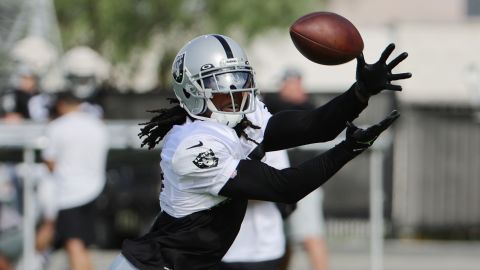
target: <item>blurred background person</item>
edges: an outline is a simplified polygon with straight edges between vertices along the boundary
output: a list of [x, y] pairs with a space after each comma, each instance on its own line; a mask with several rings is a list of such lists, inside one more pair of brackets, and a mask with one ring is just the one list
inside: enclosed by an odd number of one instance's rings
[[[27, 33], [27, 35], [18, 40], [11, 40], [11, 47], [8, 56], [0, 61], [0, 87], [6, 90], [2, 93], [0, 90], [0, 113], [3, 119], [9, 122], [18, 122], [21, 120], [32, 120], [38, 122], [47, 121], [49, 116], [48, 107], [51, 100], [51, 93], [53, 85], [44, 83], [49, 70], [56, 66], [58, 54], [58, 50], [52, 44], [49, 40], [36, 34], [31, 33]], [[1, 81], [2, 71], [11, 71], [4, 75], [8, 80]], [[2, 67], [2, 64], [8, 66], [8, 68]], [[0, 54], [3, 52], [0, 47]]]
[[[285, 252], [285, 237], [283, 223], [283, 216], [276, 203], [265, 201], [250, 200], [239, 232], [232, 245], [223, 258], [218, 270], [278, 270], [280, 266], [281, 260]], [[284, 150], [266, 153], [266, 158], [265, 163], [277, 169], [283, 169], [289, 167], [288, 153]]]
[[[322, 205], [323, 197], [323, 191], [321, 188], [316, 191], [311, 193], [300, 201], [297, 205], [297, 208], [287, 220], [288, 226], [288, 240], [291, 247], [291, 251], [295, 252], [295, 246], [299, 245], [305, 250], [310, 262], [310, 269], [315, 270], [324, 270], [328, 269], [328, 258], [327, 245], [325, 239], [325, 229]], [[288, 266], [289, 259], [286, 260]]]
[[6, 166], [2, 164], [0, 167], [0, 269], [5, 270], [11, 270], [19, 259], [22, 251], [22, 230], [21, 226], [22, 222], [22, 218], [19, 209], [20, 208], [18, 194], [19, 189], [16, 188], [17, 182], [12, 181], [13, 179], [11, 169], [12, 171], [12, 166]]
[[[311, 269], [316, 270], [326, 270], [328, 267], [328, 260], [327, 249], [324, 237], [324, 221], [322, 205], [323, 199], [323, 192], [321, 188], [316, 191], [312, 192], [297, 203], [295, 210], [287, 220], [288, 245], [282, 268], [287, 270], [291, 254], [294, 250], [294, 247], [300, 244], [307, 254], [310, 262]], [[310, 110], [316, 107], [311, 103], [303, 85], [301, 72], [298, 69], [290, 68], [285, 70], [280, 83], [278, 94], [265, 96], [264, 100], [267, 107], [272, 114], [285, 110]], [[290, 161], [293, 167], [300, 164], [316, 154], [303, 151], [290, 150]]]
[[84, 46], [76, 46], [65, 53], [61, 59], [61, 71], [65, 87], [71, 90], [75, 97], [82, 101], [81, 106], [81, 110], [93, 114], [100, 118], [103, 118], [104, 113], [102, 101], [102, 95], [105, 94], [105, 83], [109, 75], [110, 69], [109, 63], [99, 54], [91, 48]]
[[[13, 267], [18, 264], [22, 267], [23, 229], [23, 191], [25, 175], [25, 166], [21, 163], [8, 162], [0, 164], [1, 175], [0, 184], [0, 257], [3, 257], [3, 261]], [[7, 90], [0, 97], [0, 110], [1, 120], [9, 124], [21, 124], [25, 121], [45, 122], [48, 118], [51, 95], [42, 92], [40, 85], [41, 76], [36, 68], [27, 63], [17, 62]], [[53, 195], [53, 187], [46, 171], [46, 167], [41, 164], [37, 164], [32, 167], [32, 175], [34, 189], [35, 237], [34, 241], [35, 249], [34, 259], [37, 269], [42, 269], [46, 265], [49, 251], [52, 243], [54, 223], [56, 212], [55, 196]]]
[[82, 101], [69, 90], [58, 94], [56, 105], [58, 117], [48, 124], [46, 134], [48, 139], [48, 143], [42, 154], [44, 160], [55, 179], [59, 213], [56, 222], [56, 232], [55, 243], [57, 247], [64, 246], [69, 258], [70, 270], [85, 270], [94, 269], [87, 247], [94, 242], [95, 224], [94, 202], [104, 188], [105, 182], [105, 170], [108, 146], [107, 141], [107, 131], [103, 122], [96, 117], [81, 110]]
[[304, 88], [303, 84], [301, 71], [295, 68], [289, 68], [284, 71], [282, 75], [278, 92], [274, 95], [266, 95], [264, 98], [265, 103], [272, 114], [285, 110], [311, 110], [315, 108], [314, 104], [310, 103], [309, 97]]
[[[23, 245], [23, 231], [22, 227], [23, 211], [22, 207], [23, 201], [23, 180], [28, 169], [22, 164], [14, 166], [2, 164], [0, 167], [0, 269], [14, 269], [9, 267], [17, 267], [17, 269], [23, 269], [22, 251]], [[53, 241], [54, 233], [54, 226], [57, 213], [54, 184], [48, 174], [46, 167], [41, 164], [36, 164], [33, 168], [33, 179], [34, 189], [36, 190], [34, 200], [35, 204], [35, 226], [36, 230], [35, 239], [35, 249], [36, 253], [34, 259], [35, 269], [44, 269], [47, 265]]]
[[18, 122], [26, 119], [39, 118], [38, 112], [42, 109], [37, 107], [42, 104], [32, 103], [32, 98], [40, 93], [39, 78], [34, 69], [24, 64], [20, 64], [12, 75], [11, 86], [1, 97], [1, 102], [2, 118], [8, 122]]

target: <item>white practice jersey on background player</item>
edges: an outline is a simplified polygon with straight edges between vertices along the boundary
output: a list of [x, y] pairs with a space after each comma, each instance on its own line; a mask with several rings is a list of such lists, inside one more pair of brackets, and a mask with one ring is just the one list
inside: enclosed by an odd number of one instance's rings
[[59, 209], [65, 209], [83, 205], [95, 199], [102, 191], [106, 182], [105, 175], [105, 167], [108, 148], [108, 133], [106, 127], [103, 122], [96, 117], [84, 112], [71, 112], [52, 121], [48, 126], [46, 132], [48, 143], [42, 154], [44, 159], [55, 162], [54, 178], [57, 184], [58, 192], [57, 200]]
[[[280, 212], [275, 203], [267, 201], [250, 200], [239, 232], [235, 240], [228, 251], [221, 260], [228, 263], [243, 262], [258, 262], [279, 259], [285, 252], [285, 237], [283, 223], [283, 219]], [[279, 150], [281, 151], [267, 152], [265, 163], [279, 170], [290, 167], [290, 164], [286, 150]]]
[[[237, 165], [241, 159], [246, 159], [250, 152], [258, 146], [254, 143], [246, 140], [243, 136], [239, 138], [233, 129], [225, 125], [210, 121], [190, 121], [188, 118], [186, 123], [180, 126], [174, 126], [165, 137], [161, 155], [160, 165], [164, 175], [163, 188], [160, 194], [160, 205], [162, 210], [174, 217], [179, 218], [203, 210], [210, 209], [227, 198], [217, 195], [221, 189], [229, 179], [235, 176]], [[257, 108], [254, 113], [247, 114], [247, 118], [262, 129], [247, 128], [245, 132], [249, 137], [257, 142], [263, 141], [263, 136], [267, 122], [271, 115], [262, 102], [257, 99], [256, 104]]]

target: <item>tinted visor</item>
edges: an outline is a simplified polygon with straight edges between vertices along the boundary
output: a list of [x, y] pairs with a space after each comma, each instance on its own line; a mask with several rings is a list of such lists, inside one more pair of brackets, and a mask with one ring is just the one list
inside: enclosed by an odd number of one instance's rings
[[227, 91], [241, 89], [249, 89], [255, 87], [252, 73], [245, 71], [236, 71], [234, 72], [216, 74], [203, 78], [203, 87], [206, 89], [210, 89], [220, 91]]
[[95, 77], [93, 76], [83, 76], [71, 75], [71, 74], [66, 76], [67, 79], [71, 84], [78, 85], [92, 84], [95, 83]]

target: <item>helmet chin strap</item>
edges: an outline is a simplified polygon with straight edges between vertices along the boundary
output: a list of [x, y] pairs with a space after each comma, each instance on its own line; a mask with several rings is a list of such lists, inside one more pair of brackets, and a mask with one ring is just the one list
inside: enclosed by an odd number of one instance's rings
[[210, 99], [207, 99], [206, 104], [207, 102], [207, 108], [212, 112], [210, 118], [214, 120], [219, 123], [224, 124], [232, 128], [236, 126], [243, 118], [244, 114], [223, 113], [218, 111], [216, 107]]
[[231, 128], [235, 127], [238, 123], [240, 123], [244, 116], [244, 114], [233, 114], [214, 112], [211, 113], [210, 117], [202, 116], [193, 114], [183, 103], [180, 103], [180, 106], [193, 118], [205, 121], [211, 121], [226, 125]]
[[228, 114], [224, 113], [212, 112], [210, 118], [216, 120], [216, 122], [227, 125], [227, 126], [232, 128], [236, 126], [242, 120], [244, 116], [243, 114]]

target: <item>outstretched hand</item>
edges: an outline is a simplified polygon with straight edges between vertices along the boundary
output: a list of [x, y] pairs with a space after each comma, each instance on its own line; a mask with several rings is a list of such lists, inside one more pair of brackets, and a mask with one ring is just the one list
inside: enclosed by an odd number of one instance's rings
[[402, 87], [396, 84], [392, 84], [393, 81], [411, 78], [412, 74], [408, 72], [404, 73], [392, 74], [392, 69], [408, 57], [408, 53], [404, 52], [387, 64], [387, 60], [396, 46], [391, 42], [383, 52], [379, 60], [373, 64], [367, 64], [362, 53], [357, 58], [356, 81], [358, 94], [360, 94], [363, 98], [367, 99], [371, 96], [379, 93], [380, 91], [385, 90], [401, 91]]
[[379, 135], [391, 125], [400, 115], [395, 109], [383, 120], [377, 124], [370, 127], [366, 129], [359, 128], [352, 123], [347, 121], [346, 142], [349, 146], [353, 152], [360, 152], [365, 150], [372, 145]]

